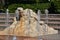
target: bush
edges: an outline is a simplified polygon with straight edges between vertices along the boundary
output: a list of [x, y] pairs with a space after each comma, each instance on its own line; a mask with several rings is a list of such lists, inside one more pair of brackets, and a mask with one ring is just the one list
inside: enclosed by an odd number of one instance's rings
[[49, 7], [48, 4], [50, 3], [43, 3], [39, 4], [38, 5], [36, 4], [12, 4], [8, 6], [8, 8], [12, 14], [13, 11], [14, 13], [16, 9], [18, 7], [23, 7], [24, 9], [29, 8], [35, 11], [35, 10], [39, 9], [43, 11], [43, 10], [48, 8]]
[[16, 8], [21, 5], [17, 4], [13, 4], [8, 6], [9, 12], [15, 12]]

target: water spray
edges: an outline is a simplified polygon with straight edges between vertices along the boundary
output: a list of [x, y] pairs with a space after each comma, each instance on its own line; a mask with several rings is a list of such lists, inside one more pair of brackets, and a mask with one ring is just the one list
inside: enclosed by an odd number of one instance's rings
[[[7, 8], [6, 13], [6, 24], [8, 28], [9, 26], [9, 10]], [[7, 38], [6, 40], [9, 40], [9, 30], [11, 29], [8, 29], [8, 32], [7, 35], [8, 33]]]
[[40, 23], [41, 19], [40, 21], [41, 17], [40, 14], [41, 16], [41, 12], [42, 11], [38, 10], [37, 15], [37, 21], [38, 19], [37, 24], [37, 31], [39, 32], [38, 35], [38, 40], [42, 40], [41, 36], [40, 35]]

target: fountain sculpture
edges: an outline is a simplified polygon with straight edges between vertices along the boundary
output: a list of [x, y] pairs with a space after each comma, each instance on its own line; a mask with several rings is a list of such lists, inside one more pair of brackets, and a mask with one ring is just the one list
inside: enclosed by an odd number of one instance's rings
[[[12, 23], [13, 24], [8, 27], [3, 31], [4, 35], [8, 35], [6, 34], [9, 32], [8, 36], [9, 35], [22, 36], [26, 36], [35, 37], [43, 35], [56, 34], [58, 33], [58, 31], [53, 29], [54, 28], [49, 27], [48, 25], [43, 22], [45, 21], [42, 21], [39, 19], [40, 18], [40, 15], [38, 11], [38, 15], [32, 10], [31, 9], [27, 9], [23, 10], [19, 10], [23, 12], [20, 14], [22, 14], [22, 18], [21, 16], [19, 21], [16, 21], [16, 18], [14, 16], [14, 22]], [[39, 18], [38, 19], [38, 16], [39, 14]], [[8, 30], [9, 30], [10, 31], [8, 31]], [[45, 33], [45, 31], [46, 31], [46, 32]]]

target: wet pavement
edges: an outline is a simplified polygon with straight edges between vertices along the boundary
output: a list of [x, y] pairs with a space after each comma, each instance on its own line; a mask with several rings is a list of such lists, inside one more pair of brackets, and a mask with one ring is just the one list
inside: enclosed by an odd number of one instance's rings
[[[55, 34], [51, 35], [41, 36], [40, 39], [42, 38], [44, 40], [60, 40], [60, 34]], [[19, 40], [39, 40], [38, 37], [26, 37], [20, 36], [16, 36], [16, 38], [14, 39]], [[13, 36], [9, 35], [11, 36], [4, 35], [0, 35], [0, 40], [13, 40]]]

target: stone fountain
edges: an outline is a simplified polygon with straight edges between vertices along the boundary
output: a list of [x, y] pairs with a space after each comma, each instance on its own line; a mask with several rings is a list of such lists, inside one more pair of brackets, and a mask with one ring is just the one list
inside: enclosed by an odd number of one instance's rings
[[[5, 33], [4, 34], [5, 35], [7, 35], [7, 33], [9, 33], [8, 36], [9, 35], [22, 36], [24, 36], [35, 37], [43, 35], [56, 34], [58, 33], [58, 31], [50, 27], [46, 24], [45, 25], [44, 21], [39, 20], [38, 16], [33, 10], [29, 9], [25, 9], [24, 11], [23, 9], [22, 15], [23, 13], [22, 17], [21, 17], [19, 22], [17, 22], [15, 16], [14, 18], [14, 22], [1, 33]], [[40, 16], [39, 15], [39, 17], [40, 17]], [[38, 25], [38, 26], [37, 27], [37, 25]], [[37, 30], [37, 28], [38, 28], [38, 29]], [[3, 35], [3, 34], [2, 34], [2, 35]]]

